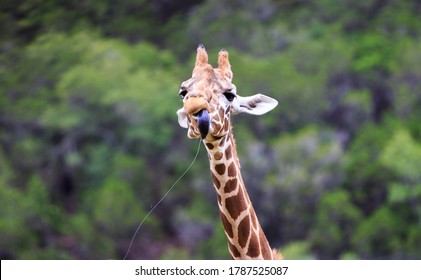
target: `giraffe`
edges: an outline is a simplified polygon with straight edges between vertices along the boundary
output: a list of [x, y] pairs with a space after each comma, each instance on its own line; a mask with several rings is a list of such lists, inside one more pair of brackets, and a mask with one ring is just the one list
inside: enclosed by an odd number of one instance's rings
[[187, 134], [189, 138], [201, 138], [206, 147], [210, 164], [210, 171], [213, 184], [217, 194], [217, 200], [220, 216], [228, 242], [228, 248], [232, 259], [282, 259], [281, 254], [271, 248], [261, 227], [245, 187], [240, 171], [240, 163], [237, 155], [235, 142], [232, 132], [230, 116], [239, 113], [245, 113], [260, 115], [272, 110], [279, 102], [260, 93], [249, 97], [242, 97], [236, 93], [236, 87], [232, 82], [233, 77], [227, 51], [223, 49], [218, 53], [218, 68], [213, 68], [208, 62], [208, 55], [203, 45], [198, 45], [195, 66], [192, 73], [192, 77], [181, 84], [179, 94], [183, 101], [183, 107], [177, 111], [178, 121], [181, 127], [189, 129]]

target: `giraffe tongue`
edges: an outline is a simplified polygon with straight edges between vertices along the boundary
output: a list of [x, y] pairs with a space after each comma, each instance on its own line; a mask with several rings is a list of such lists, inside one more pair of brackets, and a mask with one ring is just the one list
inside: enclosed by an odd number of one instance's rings
[[198, 123], [198, 128], [200, 132], [202, 140], [203, 139], [205, 139], [209, 131], [210, 118], [208, 113], [207, 110], [203, 109], [196, 114]]

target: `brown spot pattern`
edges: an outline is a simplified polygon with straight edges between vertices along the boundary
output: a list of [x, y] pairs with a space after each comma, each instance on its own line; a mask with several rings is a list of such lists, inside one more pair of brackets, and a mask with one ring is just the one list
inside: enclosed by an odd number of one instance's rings
[[221, 152], [216, 152], [214, 155], [215, 160], [219, 160], [222, 159], [223, 155]]
[[239, 223], [238, 230], [238, 239], [239, 245], [243, 248], [245, 247], [249, 237], [250, 233], [250, 220], [249, 216], [247, 216]]
[[233, 231], [232, 226], [229, 222], [226, 216], [221, 212], [220, 211], [220, 215], [226, 234], [231, 238], [233, 238]]
[[231, 159], [232, 155], [232, 151], [231, 144], [230, 147], [229, 145], [225, 151], [225, 155], [227, 160]]
[[211, 143], [206, 143], [207, 148], [210, 150], [214, 149], [214, 145]]
[[229, 193], [233, 191], [237, 188], [238, 182], [239, 181], [235, 178], [233, 179], [231, 179], [227, 181], [225, 185], [224, 190], [225, 193]]
[[228, 168], [228, 176], [231, 177], [235, 177], [237, 174], [236, 168], [234, 163], [231, 163]]
[[253, 258], [254, 257], [258, 257], [260, 254], [260, 246], [259, 241], [256, 235], [252, 235], [250, 241], [248, 250], [247, 254], [248, 256]]
[[216, 172], [220, 175], [223, 175], [225, 172], [226, 168], [224, 164], [217, 164], [216, 166], [215, 164], [215, 168]]
[[228, 241], [228, 245], [230, 249], [230, 251], [233, 257], [235, 258], [239, 258], [241, 255], [240, 253], [235, 246]]
[[242, 189], [240, 188], [237, 195], [225, 199], [225, 203], [227, 211], [228, 211], [233, 219], [236, 220], [243, 210], [245, 210], [245, 205], [243, 196]]
[[223, 147], [225, 144], [225, 137], [223, 138], [221, 138], [221, 140], [219, 144], [220, 147]]
[[272, 252], [271, 248], [268, 248], [268, 250], [262, 249], [262, 255], [263, 259], [268, 260], [268, 259], [272, 259]]

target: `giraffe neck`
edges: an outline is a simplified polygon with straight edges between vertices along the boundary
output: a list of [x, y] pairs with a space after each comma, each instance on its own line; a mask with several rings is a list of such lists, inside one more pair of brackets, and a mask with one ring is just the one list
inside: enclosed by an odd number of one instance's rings
[[261, 227], [243, 182], [240, 171], [240, 165], [236, 152], [235, 141], [231, 132], [225, 136], [212, 142], [204, 141], [208, 152], [212, 180], [217, 194], [217, 199], [221, 217], [228, 243], [229, 250], [233, 259], [274, 259], [273, 254], [265, 235]]

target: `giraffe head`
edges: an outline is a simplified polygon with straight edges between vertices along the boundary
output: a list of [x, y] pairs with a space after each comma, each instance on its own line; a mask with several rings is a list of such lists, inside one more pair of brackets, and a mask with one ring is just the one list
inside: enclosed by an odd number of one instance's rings
[[233, 75], [228, 57], [228, 52], [223, 49], [219, 52], [218, 59], [218, 68], [213, 68], [208, 62], [208, 55], [203, 45], [200, 45], [197, 50], [196, 62], [192, 73], [192, 77], [181, 84], [179, 94], [183, 100], [183, 107], [177, 111], [178, 121], [181, 127], [188, 128], [188, 138], [200, 138], [209, 141], [223, 137], [230, 131], [230, 116], [234, 114], [245, 113], [256, 115], [261, 115], [273, 109], [279, 103], [275, 100], [262, 94], [258, 94], [247, 97], [243, 97], [237, 94], [236, 87], [232, 82]]

